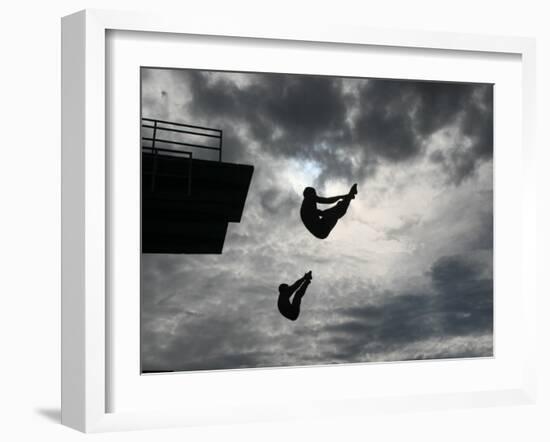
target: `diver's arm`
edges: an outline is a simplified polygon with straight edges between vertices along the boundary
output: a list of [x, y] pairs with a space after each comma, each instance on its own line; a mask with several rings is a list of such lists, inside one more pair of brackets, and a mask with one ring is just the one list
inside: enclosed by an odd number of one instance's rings
[[335, 203], [344, 198], [348, 197], [347, 193], [346, 195], [343, 195], [331, 197], [326, 197], [316, 196], [316, 202], [319, 203], [324, 204], [328, 204]]

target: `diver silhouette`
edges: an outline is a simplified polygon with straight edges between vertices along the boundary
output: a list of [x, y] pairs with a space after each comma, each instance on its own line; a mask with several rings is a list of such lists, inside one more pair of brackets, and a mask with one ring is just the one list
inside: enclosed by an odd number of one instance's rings
[[[350, 188], [349, 194], [331, 197], [322, 197], [317, 195], [315, 189], [311, 187], [306, 187], [303, 192], [304, 197], [301, 208], [300, 213], [302, 221], [306, 228], [316, 237], [320, 239], [324, 239], [328, 237], [330, 233], [337, 223], [339, 219], [344, 216], [351, 201], [357, 193], [357, 183]], [[317, 208], [317, 203], [324, 204], [330, 204], [338, 202], [336, 205], [326, 210], [321, 210]]]
[[[305, 275], [290, 286], [287, 284], [281, 284], [279, 287], [279, 295], [277, 304], [280, 312], [283, 316], [290, 320], [295, 321], [298, 317], [300, 313], [300, 306], [302, 297], [305, 295], [306, 290], [312, 279], [312, 272], [308, 271]], [[292, 302], [289, 300], [294, 293], [294, 296]]]

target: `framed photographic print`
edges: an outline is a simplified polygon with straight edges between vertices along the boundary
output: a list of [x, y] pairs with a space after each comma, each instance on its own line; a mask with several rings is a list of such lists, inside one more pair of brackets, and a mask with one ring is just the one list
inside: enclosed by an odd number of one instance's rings
[[63, 19], [63, 423], [85, 432], [304, 417], [365, 414], [371, 411], [527, 403], [533, 400], [534, 379], [530, 336], [534, 333], [535, 293], [533, 271], [525, 263], [528, 248], [534, 243], [532, 182], [533, 42], [529, 39], [309, 26], [299, 29], [199, 21], [184, 26], [169, 17], [88, 10]]
[[265, 73], [256, 73], [141, 67], [142, 144], [141, 185], [142, 224], [141, 289], [141, 366], [144, 373], [452, 358], [493, 357], [493, 84]]

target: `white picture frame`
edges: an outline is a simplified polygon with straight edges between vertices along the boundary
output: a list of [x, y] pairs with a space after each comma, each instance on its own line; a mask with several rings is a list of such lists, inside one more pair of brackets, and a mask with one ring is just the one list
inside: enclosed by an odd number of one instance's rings
[[[250, 404], [233, 399], [234, 409], [226, 415], [201, 409], [192, 415], [183, 411], [146, 411], [118, 412], [109, 411], [108, 397], [111, 387], [109, 372], [112, 356], [108, 339], [111, 316], [108, 297], [112, 287], [109, 275], [109, 223], [111, 198], [109, 194], [106, 121], [109, 117], [107, 107], [108, 83], [106, 79], [107, 52], [106, 35], [109, 31], [138, 31], [170, 34], [269, 39], [274, 41], [336, 43], [343, 45], [367, 45], [381, 48], [430, 49], [445, 51], [470, 51], [482, 57], [484, 53], [511, 54], [521, 57], [522, 90], [521, 153], [522, 164], [521, 231], [514, 232], [521, 240], [521, 306], [524, 313], [519, 323], [527, 337], [535, 334], [536, 294], [534, 267], [527, 265], [527, 258], [535, 247], [535, 198], [536, 192], [534, 168], [535, 47], [533, 39], [425, 32], [376, 30], [317, 24], [299, 28], [281, 24], [221, 22], [198, 18], [182, 24], [176, 17], [149, 14], [88, 10], [62, 18], [62, 343], [62, 423], [81, 431], [90, 432], [288, 418], [289, 414], [279, 407], [254, 410]], [[521, 383], [514, 381], [502, 388], [485, 389], [478, 388], [459, 393], [428, 393], [409, 396], [390, 394], [377, 397], [338, 397], [316, 398], [311, 401], [309, 416], [358, 415], [381, 409], [388, 411], [530, 403], [534, 401], [536, 388], [534, 359], [535, 349], [527, 344], [521, 361], [522, 369]], [[301, 376], [296, 371], [284, 370], [284, 377]], [[246, 372], [240, 372], [241, 381]]]

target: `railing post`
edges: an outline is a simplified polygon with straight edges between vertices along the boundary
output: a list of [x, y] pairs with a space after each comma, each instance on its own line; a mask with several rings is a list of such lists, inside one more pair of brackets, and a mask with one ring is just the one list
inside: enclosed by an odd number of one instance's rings
[[220, 134], [219, 151], [219, 162], [223, 161], [222, 160], [222, 156], [223, 138], [223, 132], [224, 131], [220, 130]]
[[155, 146], [157, 127], [157, 120], [155, 120], [154, 123], [152, 141], [153, 163], [153, 167], [151, 179], [151, 191], [153, 194], [155, 187], [155, 182], [157, 167], [157, 158], [158, 152]]
[[190, 152], [189, 155], [188, 177], [188, 196], [192, 195], [191, 194], [191, 190], [192, 174], [192, 152]]

